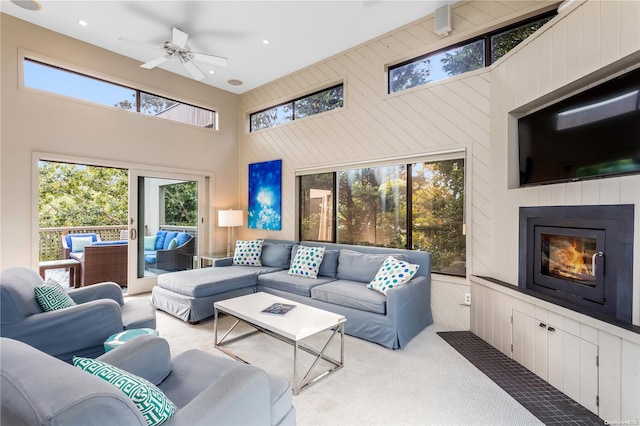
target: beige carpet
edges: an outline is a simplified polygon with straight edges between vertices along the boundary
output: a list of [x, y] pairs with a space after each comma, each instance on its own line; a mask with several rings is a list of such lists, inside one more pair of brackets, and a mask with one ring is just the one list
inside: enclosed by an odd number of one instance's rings
[[[439, 325], [431, 325], [401, 350], [393, 350], [349, 336], [345, 336], [345, 367], [293, 397], [299, 425], [542, 425], [537, 419], [445, 342], [435, 332], [448, 330]], [[291, 346], [269, 336], [259, 334], [229, 345], [231, 350], [252, 364], [291, 380], [293, 373], [293, 352]], [[167, 339], [174, 355], [190, 349], [198, 349], [220, 356], [227, 356], [213, 347], [213, 319], [206, 320], [197, 325], [191, 325], [161, 311], [157, 311], [157, 327], [161, 336]], [[231, 317], [221, 317], [221, 329], [232, 323]], [[339, 346], [333, 345], [331, 353], [337, 357]], [[314, 347], [320, 344], [321, 339], [312, 339], [310, 343]], [[300, 357], [300, 365], [311, 361], [306, 357]]]

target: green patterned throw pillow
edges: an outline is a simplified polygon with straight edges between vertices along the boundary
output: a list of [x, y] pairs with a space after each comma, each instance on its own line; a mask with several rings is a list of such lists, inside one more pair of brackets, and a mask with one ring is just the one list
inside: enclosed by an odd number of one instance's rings
[[34, 287], [35, 297], [43, 311], [48, 312], [77, 305], [76, 304], [73, 299], [69, 296], [61, 285], [55, 281], [48, 279], [45, 283]]
[[300, 246], [297, 250], [296, 254], [291, 264], [288, 274], [291, 275], [300, 276], [313, 279], [317, 278], [320, 266], [324, 256], [325, 247], [312, 247]]
[[143, 378], [134, 375], [98, 360], [79, 357], [73, 357], [73, 363], [74, 365], [91, 374], [105, 380], [119, 389], [128, 396], [141, 412], [146, 421], [147, 425], [160, 425], [172, 416], [178, 409], [166, 396], [163, 392], [154, 385]]
[[250, 241], [237, 241], [236, 244], [233, 260], [233, 265], [252, 266], [262, 266], [261, 259], [263, 240], [252, 240]]
[[411, 264], [407, 262], [398, 260], [391, 256], [387, 257], [378, 271], [375, 277], [367, 286], [369, 288], [377, 291], [386, 295], [388, 290], [406, 283], [412, 279], [419, 267], [419, 265]]

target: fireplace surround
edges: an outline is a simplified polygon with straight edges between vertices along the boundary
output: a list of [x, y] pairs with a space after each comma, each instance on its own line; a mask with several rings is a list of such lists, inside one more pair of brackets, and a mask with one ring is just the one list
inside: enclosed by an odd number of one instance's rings
[[520, 207], [519, 244], [519, 274], [518, 285], [547, 300], [592, 316], [604, 316], [628, 323], [632, 323], [633, 293], [633, 231], [634, 205], [589, 205], [585, 206], [562, 206]]

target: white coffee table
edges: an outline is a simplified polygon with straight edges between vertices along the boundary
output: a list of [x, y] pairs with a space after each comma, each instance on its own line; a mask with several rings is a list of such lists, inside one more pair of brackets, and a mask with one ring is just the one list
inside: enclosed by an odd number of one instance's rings
[[[260, 292], [220, 301], [214, 303], [214, 329], [215, 347], [233, 358], [243, 362], [248, 363], [223, 346], [224, 345], [260, 332], [273, 336], [292, 345], [294, 350], [293, 369], [293, 391], [294, 395], [323, 378], [342, 368], [344, 364], [344, 324], [347, 319], [343, 316], [266, 293]], [[315, 356], [315, 360], [299, 382], [297, 380], [298, 349], [300, 349]], [[332, 328], [333, 331], [321, 350], [314, 349], [303, 343], [302, 340]], [[218, 317], [220, 311], [237, 319], [222, 337], [218, 340]], [[296, 307], [283, 315], [278, 315], [260, 312], [274, 303], [283, 303], [296, 305]], [[328, 356], [325, 352], [333, 338], [340, 334], [340, 361]], [[230, 332], [238, 325], [241, 320], [255, 329], [248, 333], [226, 339]], [[310, 379], [310, 373], [321, 359], [329, 363], [331, 367], [315, 378]]]

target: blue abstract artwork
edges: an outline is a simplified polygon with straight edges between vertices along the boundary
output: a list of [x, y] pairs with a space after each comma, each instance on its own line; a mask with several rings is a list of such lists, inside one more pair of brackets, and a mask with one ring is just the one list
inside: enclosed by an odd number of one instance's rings
[[249, 164], [248, 191], [248, 227], [253, 229], [276, 230], [281, 230], [281, 220], [282, 160], [275, 160], [273, 161]]

